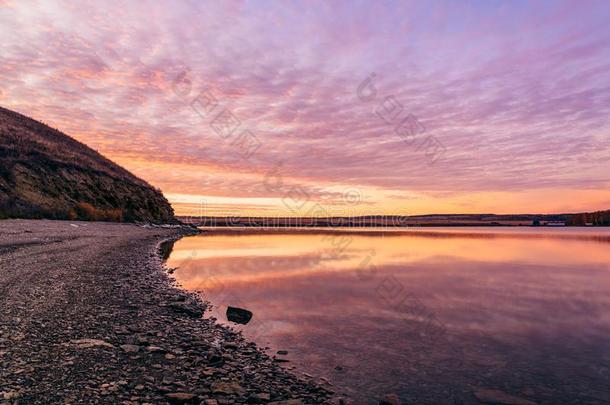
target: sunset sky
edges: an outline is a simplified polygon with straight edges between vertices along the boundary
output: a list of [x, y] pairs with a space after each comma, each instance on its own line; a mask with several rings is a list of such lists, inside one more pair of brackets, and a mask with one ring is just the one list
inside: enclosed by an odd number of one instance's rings
[[606, 1], [301, 1], [50, 1], [0, 0], [0, 105], [42, 121], [82, 141], [164, 191], [178, 214], [233, 215], [416, 214], [432, 213], [545, 213], [610, 209], [610, 3]]

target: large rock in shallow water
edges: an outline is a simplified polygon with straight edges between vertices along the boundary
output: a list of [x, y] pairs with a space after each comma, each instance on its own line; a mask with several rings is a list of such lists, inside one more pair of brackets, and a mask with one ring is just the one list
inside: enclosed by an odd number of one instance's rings
[[250, 311], [243, 309], [229, 306], [227, 309], [226, 314], [229, 321], [241, 324], [247, 324], [251, 319], [254, 314]]

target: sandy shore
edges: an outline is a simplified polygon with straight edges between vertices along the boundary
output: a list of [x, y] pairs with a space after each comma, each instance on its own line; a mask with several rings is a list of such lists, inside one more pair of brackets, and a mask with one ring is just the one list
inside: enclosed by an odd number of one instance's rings
[[156, 249], [161, 240], [179, 237], [184, 230], [168, 229], [146, 229], [133, 225], [52, 221], [0, 220], [0, 403], [41, 403], [265, 403], [290, 400], [286, 404], [327, 403], [331, 394], [323, 389], [290, 374], [241, 336], [200, 316], [204, 305], [194, 297], [174, 287], [164, 271]]

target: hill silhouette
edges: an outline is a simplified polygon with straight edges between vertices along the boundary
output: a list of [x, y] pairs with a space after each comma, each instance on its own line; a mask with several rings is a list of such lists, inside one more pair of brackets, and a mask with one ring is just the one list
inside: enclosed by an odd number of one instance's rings
[[172, 207], [160, 191], [82, 143], [42, 123], [10, 110], [0, 107], [0, 218], [37, 218], [95, 220], [110, 221], [170, 223], [176, 221]]

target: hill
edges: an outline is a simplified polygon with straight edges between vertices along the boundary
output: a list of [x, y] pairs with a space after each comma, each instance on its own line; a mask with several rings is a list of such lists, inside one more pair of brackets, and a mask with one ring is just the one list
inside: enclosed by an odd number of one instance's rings
[[176, 222], [173, 209], [161, 192], [92, 149], [57, 130], [20, 114], [0, 107], [0, 218], [41, 218], [122, 221], [128, 222], [141, 221], [160, 223]]

